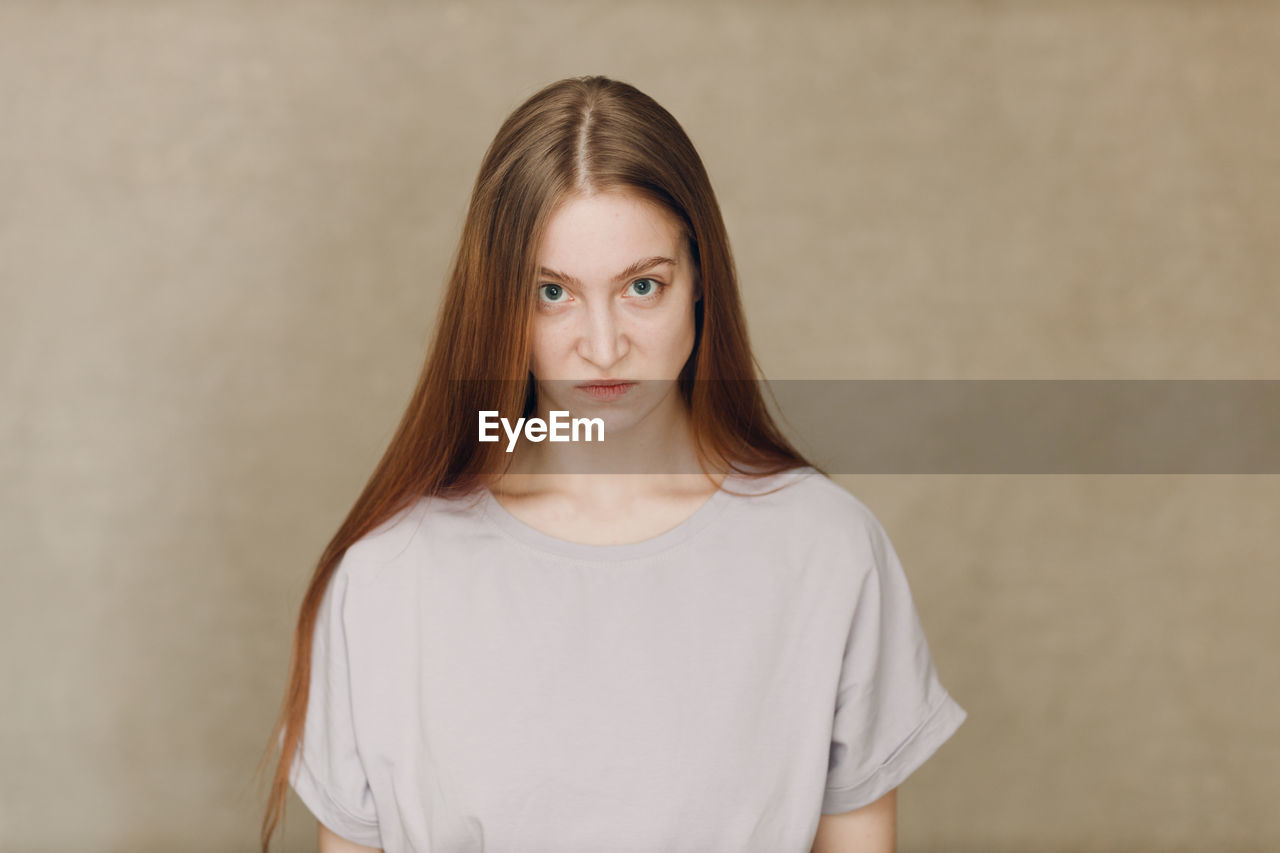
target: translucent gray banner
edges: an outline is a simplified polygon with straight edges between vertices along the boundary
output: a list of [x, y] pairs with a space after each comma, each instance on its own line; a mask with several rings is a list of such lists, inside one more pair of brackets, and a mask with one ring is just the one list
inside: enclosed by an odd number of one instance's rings
[[1280, 380], [794, 380], [769, 383], [786, 431], [815, 464], [831, 473], [919, 474], [1280, 474]]
[[[1280, 380], [776, 380], [757, 387], [781, 430], [811, 462], [830, 474], [1280, 474]], [[616, 399], [582, 400], [583, 390], [568, 383], [545, 383], [541, 386], [566, 405], [572, 417], [601, 415], [625, 424], [628, 407], [644, 410], [648, 391], [633, 391]], [[557, 447], [563, 461], [591, 460], [596, 470], [621, 473], [656, 472], [652, 465], [642, 468], [609, 461], [610, 436], [607, 430], [603, 442], [570, 442]], [[742, 397], [725, 381], [718, 388], [693, 389], [700, 395], [724, 403]], [[467, 392], [472, 401], [493, 395], [495, 382], [480, 390], [473, 385]], [[501, 427], [494, 427], [504, 448], [508, 442]]]

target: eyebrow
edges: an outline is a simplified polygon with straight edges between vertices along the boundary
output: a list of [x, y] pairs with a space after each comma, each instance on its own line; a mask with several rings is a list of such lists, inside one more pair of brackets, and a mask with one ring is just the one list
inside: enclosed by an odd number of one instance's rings
[[[638, 260], [615, 277], [614, 282], [620, 282], [636, 274], [662, 264], [678, 265], [676, 261], [664, 256], [653, 256]], [[539, 275], [572, 284], [579, 287], [583, 286], [579, 280], [560, 272], [544, 267], [540, 267]]]

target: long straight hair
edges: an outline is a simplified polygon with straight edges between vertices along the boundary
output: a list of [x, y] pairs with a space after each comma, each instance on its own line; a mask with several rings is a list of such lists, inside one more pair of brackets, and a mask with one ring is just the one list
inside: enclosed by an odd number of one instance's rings
[[348, 547], [423, 496], [461, 496], [472, 492], [503, 468], [498, 445], [476, 441], [477, 410], [526, 413], [532, 409], [534, 385], [529, 374], [529, 329], [536, 296], [536, 250], [550, 218], [561, 202], [575, 195], [620, 190], [656, 204], [674, 217], [688, 245], [703, 296], [695, 305], [695, 344], [676, 384], [689, 413], [697, 454], [705, 473], [709, 462], [753, 477], [811, 465], [779, 432], [764, 403], [743, 317], [737, 274], [720, 210], [703, 163], [685, 132], [670, 113], [632, 85], [598, 75], [564, 79], [537, 91], [505, 120], [487, 151], [476, 180], [430, 348], [415, 389], [391, 441], [357, 500], [322, 554], [303, 599], [293, 637], [287, 688], [259, 773], [279, 751], [259, 840], [265, 853], [284, 810], [291, 769], [306, 721], [312, 644], [318, 610], [331, 577]]

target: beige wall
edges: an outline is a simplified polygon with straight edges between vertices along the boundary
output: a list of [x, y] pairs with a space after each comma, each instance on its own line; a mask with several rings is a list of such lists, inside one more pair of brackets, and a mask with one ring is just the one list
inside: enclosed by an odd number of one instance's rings
[[[9, 2], [0, 5], [0, 674], [0, 849], [7, 851], [250, 851], [263, 807], [251, 775], [280, 699], [293, 620], [309, 571], [386, 443], [416, 375], [476, 167], [501, 118], [537, 87], [564, 76], [601, 72], [637, 84], [676, 114], [700, 148], [718, 190], [735, 247], [758, 356], [770, 378], [1277, 378], [1279, 354], [1280, 88], [1276, 82], [1280, 3], [1165, 2], [616, 4], [299, 3]], [[971, 717], [902, 790], [902, 851], [1239, 850], [1280, 849], [1280, 688], [1276, 675], [1280, 476], [848, 476], [840, 479], [880, 515], [903, 556], [942, 678]], [[292, 796], [284, 851], [314, 849], [314, 822]]]

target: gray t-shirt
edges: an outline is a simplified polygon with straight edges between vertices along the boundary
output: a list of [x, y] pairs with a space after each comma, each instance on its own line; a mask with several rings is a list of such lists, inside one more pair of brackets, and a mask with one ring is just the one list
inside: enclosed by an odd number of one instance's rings
[[290, 781], [319, 821], [342, 837], [393, 853], [659, 853], [808, 853], [821, 815], [864, 807], [900, 784], [951, 736], [967, 716], [937, 677], [903, 569], [882, 525], [864, 504], [817, 471], [804, 467], [759, 482], [732, 476], [729, 489], [774, 494], [739, 497], [720, 491], [680, 525], [640, 543], [600, 546], [568, 542], [535, 530], [509, 513], [485, 489], [466, 499], [423, 498], [347, 549], [326, 591], [315, 630], [307, 722]]

